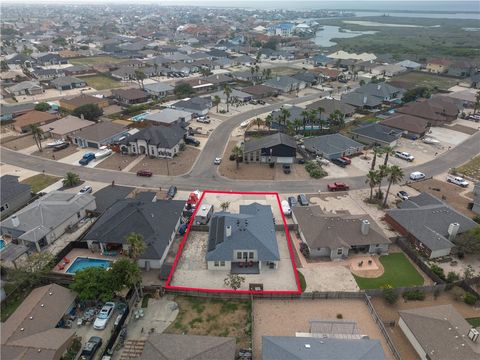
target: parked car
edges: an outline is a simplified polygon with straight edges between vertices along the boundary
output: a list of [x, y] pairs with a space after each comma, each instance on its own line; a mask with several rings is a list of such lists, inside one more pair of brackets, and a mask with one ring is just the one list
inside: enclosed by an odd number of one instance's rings
[[447, 182], [452, 183], [456, 185], [458, 185], [462, 187], [468, 187], [469, 183], [468, 181], [467, 181], [463, 178], [459, 176], [449, 175], [447, 175]]
[[184, 235], [187, 229], [187, 224], [185, 223], [183, 224], [179, 227], [178, 233], [181, 235]]
[[215, 166], [216, 165], [220, 165], [222, 159], [220, 157], [216, 157], [214, 161]]
[[291, 208], [288, 201], [286, 200], [282, 200], [281, 203], [282, 211], [285, 216], [290, 216], [292, 212]]
[[172, 186], [174, 185], [170, 186], [170, 187], [167, 192], [167, 197], [170, 199], [174, 198], [175, 194], [176, 196], [177, 190], [176, 186]]
[[196, 147], [198, 147], [200, 144], [200, 142], [194, 138], [189, 136], [186, 136], [185, 139], [185, 143], [188, 145], [192, 145]]
[[305, 194], [302, 193], [297, 196], [298, 203], [302, 206], [308, 206], [309, 204], [309, 202]]
[[346, 161], [340, 158], [336, 158], [338, 159], [331, 159], [331, 162], [338, 166], [342, 167], [343, 168], [347, 166], [345, 165], [348, 165]]
[[91, 186], [87, 185], [83, 187], [82, 187], [79, 192], [78, 194], [81, 194], [92, 193], [93, 190]]
[[52, 148], [52, 151], [55, 152], [68, 148], [70, 144], [68, 142], [64, 142], [64, 143], [57, 145]]
[[282, 167], [284, 173], [286, 174], [290, 174], [291, 172], [291, 168], [290, 164], [283, 164]]
[[291, 208], [297, 206], [298, 204], [297, 200], [294, 196], [290, 196], [289, 198], [288, 196], [288, 200], [287, 198], [289, 204]]
[[147, 170], [140, 170], [138, 171], [137, 171], [136, 175], [138, 176], [149, 177], [150, 177], [154, 174], [151, 171]]
[[409, 196], [407, 192], [405, 191], [400, 191], [397, 193], [397, 197], [398, 197], [403, 200], [408, 200], [409, 198]]
[[210, 123], [210, 118], [207, 116], [201, 116], [197, 118], [196, 121], [202, 123], [208, 123], [206, 124]]
[[105, 329], [106, 326], [109, 320], [112, 316], [114, 312], [115, 307], [115, 303], [111, 302], [106, 302], [98, 314], [96, 319], [93, 325], [94, 329], [101, 330]]
[[255, 100], [250, 100], [250, 102], [249, 103], [253, 105], [257, 105], [259, 103]]
[[257, 103], [261, 105], [265, 105], [266, 104], [264, 100], [257, 100]]
[[395, 151], [395, 156], [404, 160], [410, 161], [410, 162], [414, 161], [414, 157], [409, 153], [407, 152]]
[[342, 156], [340, 159], [344, 161], [346, 161], [344, 162], [348, 165], [350, 165], [352, 160], [348, 157], [346, 156]]
[[333, 182], [335, 183], [328, 184], [327, 187], [329, 191], [347, 191], [349, 190], [349, 186], [344, 183], [340, 182]]
[[415, 181], [418, 180], [424, 179], [426, 177], [424, 173], [416, 171], [417, 172], [412, 172], [410, 175], [410, 179]]
[[305, 159], [301, 158], [300, 158], [298, 160], [297, 158], [297, 163], [300, 164], [305, 164]]
[[101, 347], [102, 343], [102, 338], [98, 336], [92, 336], [84, 346], [80, 356], [79, 359], [86, 360], [92, 360], [97, 350]]
[[93, 160], [95, 159], [95, 154], [90, 152], [83, 155], [82, 159], [79, 160], [79, 164], [83, 166], [87, 165], [88, 164]]

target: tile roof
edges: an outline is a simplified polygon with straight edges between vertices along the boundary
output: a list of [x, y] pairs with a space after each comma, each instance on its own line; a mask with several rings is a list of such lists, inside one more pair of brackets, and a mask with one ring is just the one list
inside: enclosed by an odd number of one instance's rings
[[99, 122], [95, 124], [82, 129], [74, 135], [76, 137], [93, 141], [101, 141], [120, 134], [123, 132], [126, 132], [126, 128], [124, 126], [111, 122]]
[[417, 134], [421, 134], [427, 131], [429, 127], [428, 120], [418, 117], [406, 114], [397, 114], [380, 122], [380, 123], [391, 127]]
[[154, 145], [158, 147], [169, 149], [173, 148], [176, 145], [182, 140], [186, 132], [186, 130], [179, 124], [174, 124], [170, 126], [151, 126], [142, 129], [138, 132], [124, 140], [123, 143], [127, 144], [128, 143], [135, 142], [138, 140], [145, 140], [148, 145]]
[[263, 148], [268, 148], [279, 145], [285, 145], [296, 149], [297, 145], [294, 138], [283, 133], [277, 133], [259, 138], [253, 139], [245, 142], [244, 147], [244, 152], [249, 152], [259, 150]]
[[40, 124], [44, 122], [50, 122], [58, 118], [57, 114], [48, 112], [44, 112], [35, 110], [33, 110], [19, 116], [14, 119], [14, 126], [17, 128], [22, 128], [29, 125], [36, 124]]

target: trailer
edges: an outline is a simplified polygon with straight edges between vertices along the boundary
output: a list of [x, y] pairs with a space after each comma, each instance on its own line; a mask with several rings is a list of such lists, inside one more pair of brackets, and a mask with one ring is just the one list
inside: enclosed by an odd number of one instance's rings
[[213, 205], [207, 204], [202, 204], [195, 215], [194, 224], [199, 225], [206, 225], [209, 221], [212, 215], [213, 215], [214, 209]]

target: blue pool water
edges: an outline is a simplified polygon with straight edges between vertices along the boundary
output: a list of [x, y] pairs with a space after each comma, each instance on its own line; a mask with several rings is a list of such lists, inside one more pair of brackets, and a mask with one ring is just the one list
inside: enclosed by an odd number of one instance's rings
[[5, 241], [2, 239], [0, 239], [0, 252], [5, 246]]
[[144, 112], [146, 113], [143, 113], [136, 115], [132, 117], [131, 118], [132, 121], [136, 122], [144, 120], [144, 119], [148, 114], [149, 116], [149, 112]]
[[100, 267], [107, 268], [111, 266], [111, 261], [107, 260], [99, 259], [94, 259], [81, 257], [77, 257], [67, 270], [66, 273], [73, 274], [77, 272], [78, 271], [91, 267]]

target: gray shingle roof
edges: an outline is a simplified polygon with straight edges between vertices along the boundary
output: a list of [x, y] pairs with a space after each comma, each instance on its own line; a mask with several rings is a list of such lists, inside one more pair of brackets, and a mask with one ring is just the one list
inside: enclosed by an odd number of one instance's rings
[[169, 243], [170, 238], [181, 215], [182, 210], [184, 206], [184, 201], [170, 200], [164, 200], [153, 202], [151, 200], [135, 198], [119, 200], [106, 210], [102, 216], [98, 219], [82, 240], [93, 240], [105, 243], [110, 243], [125, 244], [127, 236], [132, 232], [137, 233], [142, 235], [145, 241], [146, 249], [141, 256], [142, 259], [161, 259]]
[[68, 86], [74, 84], [85, 84], [85, 81], [74, 77], [66, 76], [67, 77], [62, 77], [54, 79], [51, 83], [55, 86]]
[[12, 199], [25, 192], [31, 192], [31, 186], [26, 184], [22, 184], [18, 182], [19, 177], [11, 175], [4, 175], [0, 177], [0, 197], [2, 204], [7, 203]]
[[335, 359], [348, 360], [385, 360], [386, 358], [380, 340], [360, 339], [355, 340], [326, 338], [324, 339], [299, 337], [279, 336], [262, 336], [262, 360], [331, 360]]
[[[233, 214], [226, 212], [215, 213], [211, 220], [210, 225], [208, 246], [206, 260], [209, 261], [233, 261], [234, 250], [256, 250], [259, 261], [278, 261], [280, 257], [276, 237], [272, 211], [270, 206], [253, 203], [249, 205], [240, 205], [240, 210], [239, 214]], [[231, 236], [227, 236], [227, 227], [231, 227]]]
[[144, 86], [145, 90], [155, 92], [162, 92], [173, 91], [174, 89], [175, 88], [171, 85], [166, 83], [158, 82], [154, 82], [156, 83], [146, 84]]
[[374, 107], [380, 106], [383, 102], [381, 98], [368, 94], [361, 93], [357, 92], [353, 92], [346, 94], [342, 95], [341, 100], [346, 103], [357, 107], [361, 107], [365, 106]]
[[176, 108], [183, 109], [189, 109], [193, 110], [202, 111], [206, 109], [209, 109], [212, 105], [212, 101], [208, 98], [195, 97], [187, 100], [182, 100], [175, 103], [172, 105]]
[[254, 139], [249, 141], [246, 141], [244, 145], [244, 152], [248, 152], [258, 150], [264, 148], [268, 148], [282, 144], [296, 149], [296, 141], [292, 137], [287, 135], [283, 133], [278, 133], [270, 135], [258, 139]]
[[328, 134], [330, 135], [316, 136], [318, 137], [305, 138], [304, 143], [306, 149], [312, 152], [320, 153], [325, 154], [330, 154], [341, 153], [351, 148], [363, 148], [363, 145], [355, 141], [340, 134]]
[[127, 143], [134, 142], [138, 140], [145, 140], [149, 144], [168, 149], [172, 148], [180, 142], [185, 134], [185, 129], [179, 124], [174, 124], [170, 126], [151, 126], [143, 129], [133, 135], [129, 137], [122, 142]]
[[332, 113], [337, 110], [344, 114], [352, 114], [356, 111], [354, 107], [345, 103], [345, 102], [334, 99], [322, 99], [306, 106], [306, 109], [317, 109], [320, 107], [324, 109], [323, 114], [327, 117]]
[[357, 128], [350, 131], [355, 134], [356, 134], [384, 142], [391, 143], [396, 140], [397, 140], [401, 137], [403, 132], [400, 130], [389, 127], [388, 126], [376, 123], [371, 123]]
[[397, 93], [404, 91], [401, 89], [393, 86], [387, 83], [383, 82], [384, 83], [370, 83], [366, 84], [355, 90], [355, 92], [369, 95], [381, 98], [381, 99], [390, 97]]

